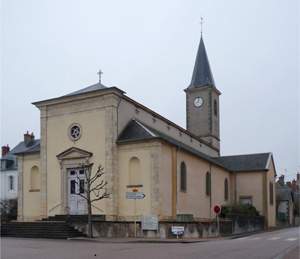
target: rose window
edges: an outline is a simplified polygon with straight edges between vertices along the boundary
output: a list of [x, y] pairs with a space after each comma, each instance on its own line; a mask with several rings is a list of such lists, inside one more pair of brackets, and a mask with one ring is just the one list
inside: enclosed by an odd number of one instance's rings
[[72, 140], [75, 141], [79, 139], [81, 135], [81, 129], [79, 125], [78, 124], [75, 124], [71, 125], [71, 126], [69, 130], [69, 135]]

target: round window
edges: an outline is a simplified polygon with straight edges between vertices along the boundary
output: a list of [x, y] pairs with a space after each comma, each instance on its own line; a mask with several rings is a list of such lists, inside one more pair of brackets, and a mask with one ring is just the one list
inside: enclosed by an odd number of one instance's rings
[[78, 140], [81, 136], [81, 128], [79, 124], [72, 124], [69, 128], [69, 136], [72, 141], [74, 141]]

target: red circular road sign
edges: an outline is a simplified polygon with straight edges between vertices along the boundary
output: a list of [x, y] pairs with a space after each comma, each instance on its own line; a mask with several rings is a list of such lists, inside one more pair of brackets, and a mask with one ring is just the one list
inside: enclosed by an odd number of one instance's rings
[[221, 207], [219, 205], [215, 205], [214, 207], [214, 211], [216, 214], [220, 214], [221, 210]]

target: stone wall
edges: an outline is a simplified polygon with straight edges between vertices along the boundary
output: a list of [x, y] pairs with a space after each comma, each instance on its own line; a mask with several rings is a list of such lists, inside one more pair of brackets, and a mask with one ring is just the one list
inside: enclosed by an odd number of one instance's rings
[[[140, 238], [163, 238], [161, 239], [169, 238], [171, 239], [176, 237], [171, 231], [172, 226], [184, 226], [184, 234], [179, 238], [205, 238], [218, 236], [216, 221], [190, 222], [162, 221], [161, 220], [158, 231], [148, 230], [146, 231], [141, 229], [141, 222], [137, 222], [137, 237]], [[93, 223], [93, 231], [94, 237], [111, 238], [123, 238], [134, 237], [134, 222], [112, 221], [99, 221]], [[238, 218], [231, 220], [228, 219], [224, 220], [220, 220], [220, 235], [225, 236], [235, 234], [247, 233], [247, 232], [263, 230], [263, 217], [252, 219]], [[87, 225], [82, 223], [76, 223], [74, 227], [86, 234], [87, 234]]]
[[231, 218], [232, 222], [232, 233], [235, 234], [240, 234], [249, 232], [260, 231], [264, 229], [264, 217], [260, 216], [255, 217], [239, 216], [234, 216]]

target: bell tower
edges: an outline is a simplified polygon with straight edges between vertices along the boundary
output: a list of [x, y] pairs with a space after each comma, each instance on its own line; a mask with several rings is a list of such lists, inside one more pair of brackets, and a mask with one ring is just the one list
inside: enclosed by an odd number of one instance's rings
[[202, 32], [196, 58], [192, 77], [190, 85], [185, 89], [186, 95], [186, 114], [187, 130], [194, 134], [199, 138], [211, 144], [219, 153], [220, 147], [220, 127], [219, 98], [220, 92], [216, 87], [210, 67], [202, 35]]

